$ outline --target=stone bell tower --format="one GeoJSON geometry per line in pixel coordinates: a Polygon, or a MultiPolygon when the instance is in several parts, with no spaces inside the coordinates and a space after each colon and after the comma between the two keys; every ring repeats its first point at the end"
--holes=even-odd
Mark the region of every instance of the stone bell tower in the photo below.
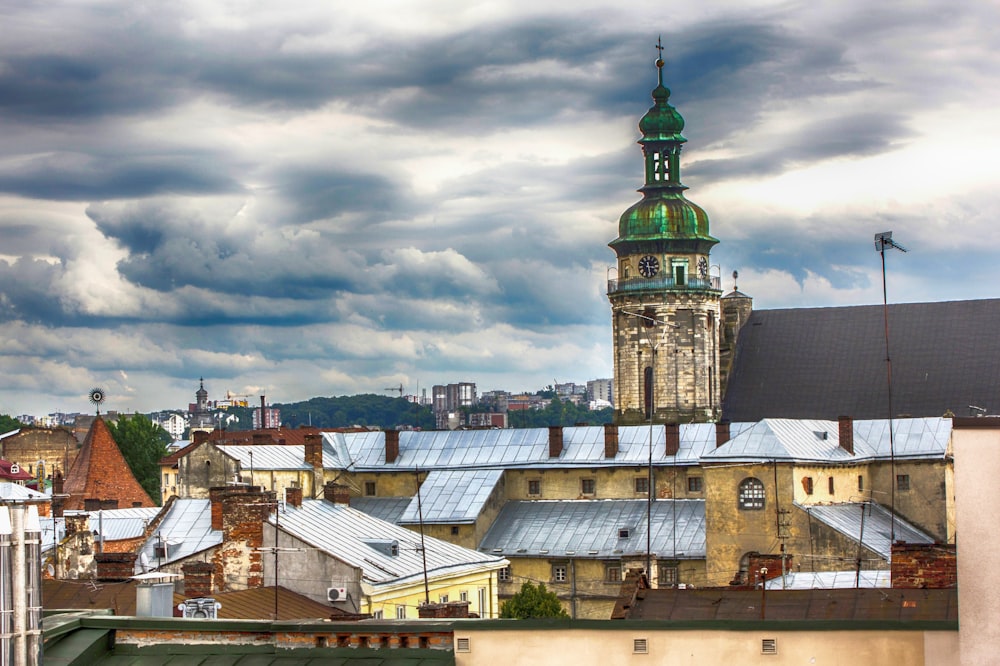
{"type": "Polygon", "coordinates": [[[720,276],[710,274],[710,249],[719,242],[709,234],[709,219],[704,210],[684,197],[685,186],[680,181],[680,158],[684,120],[669,102],[670,90],[663,85],[663,59],[656,59],[658,84],[652,92],[654,104],[639,122],[645,167],[645,183],[639,190],[644,197],[620,216],[618,237],[609,244],[617,256],[617,278],[609,280],[608,291],[613,320],[615,422],[621,425],[716,421],[720,412],[719,354],[720,276]]]}

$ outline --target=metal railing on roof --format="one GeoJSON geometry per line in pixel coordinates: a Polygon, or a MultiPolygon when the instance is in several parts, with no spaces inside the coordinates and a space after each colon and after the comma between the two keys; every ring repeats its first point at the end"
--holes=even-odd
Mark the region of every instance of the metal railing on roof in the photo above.
{"type": "Polygon", "coordinates": [[[721,290],[721,281],[719,276],[711,276],[704,278],[688,276],[681,285],[677,283],[674,276],[666,273],[652,278],[633,278],[609,279],[607,293],[611,294],[619,292],[670,289],[695,290],[721,290]]]}

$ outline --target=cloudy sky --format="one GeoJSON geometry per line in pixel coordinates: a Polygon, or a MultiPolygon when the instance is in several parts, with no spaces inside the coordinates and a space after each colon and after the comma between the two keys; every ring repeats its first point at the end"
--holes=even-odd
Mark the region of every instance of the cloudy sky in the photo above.
{"type": "Polygon", "coordinates": [[[729,292],[733,269],[759,309],[882,303],[880,265],[872,235],[889,229],[910,252],[889,254],[889,300],[913,302],[999,297],[1000,199],[993,157],[1000,153],[999,5],[969,0],[728,2],[391,0],[353,2],[0,0],[0,414],[89,411],[88,389],[104,387],[110,409],[146,411],[188,405],[202,376],[212,399],[233,392],[280,402],[384,390],[402,384],[410,394],[442,382],[475,381],[480,389],[518,390],[612,375],[610,313],[605,291],[619,214],[636,200],[643,173],[636,122],[651,104],[656,38],[662,34],[671,100],[687,121],[682,173],[690,199],[707,209],[719,244],[711,257],[729,292]]]}

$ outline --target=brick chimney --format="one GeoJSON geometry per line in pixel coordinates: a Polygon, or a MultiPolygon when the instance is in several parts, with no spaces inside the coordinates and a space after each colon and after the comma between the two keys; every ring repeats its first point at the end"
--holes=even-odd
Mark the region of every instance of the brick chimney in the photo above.
{"type": "Polygon", "coordinates": [[[340,504],[349,505],[350,496],[348,486],[336,483],[331,481],[325,484],[324,489],[324,499],[335,504],[340,504]]]}
{"type": "Polygon", "coordinates": [[[716,423],[716,446],[717,448],[729,441],[731,437],[730,426],[730,422],[724,420],[716,423]]]}
{"type": "Polygon", "coordinates": [[[211,513],[211,529],[216,530],[223,530],[223,497],[228,494],[233,493],[248,493],[257,492],[261,489],[256,486],[247,486],[235,485],[233,486],[218,486],[209,488],[209,494],[211,513]]]}
{"type": "Polygon", "coordinates": [[[216,588],[219,592],[258,588],[264,586],[262,553],[264,525],[275,506],[275,494],[271,492],[262,492],[255,487],[249,492],[241,490],[225,493],[221,496],[223,529],[223,540],[213,556],[214,579],[216,588]]]}
{"type": "Polygon", "coordinates": [[[318,468],[321,469],[323,465],[322,448],[322,435],[319,433],[309,433],[304,435],[304,456],[306,464],[311,466],[314,470],[318,468]]]}
{"type": "Polygon", "coordinates": [[[268,433],[253,432],[251,436],[251,445],[266,445],[273,444],[273,440],[268,433]]]}
{"type": "Polygon", "coordinates": [[[665,455],[670,456],[674,456],[678,453],[680,444],[680,431],[679,424],[675,423],[667,423],[664,425],[665,431],[665,455]]]}
{"type": "Polygon", "coordinates": [[[64,510],[66,502],[68,499],[64,492],[64,478],[60,470],[56,470],[52,477],[52,516],[57,518],[64,516],[64,510]]]}
{"type": "Polygon", "coordinates": [[[605,458],[615,458],[619,449],[619,438],[617,425],[612,423],[604,424],[604,452],[605,458]]]}
{"type": "Polygon", "coordinates": [[[196,562],[188,562],[181,567],[184,578],[184,596],[188,598],[194,598],[207,597],[211,596],[213,592],[212,579],[214,568],[212,564],[208,562],[196,562]]]}
{"type": "Polygon", "coordinates": [[[197,444],[201,444],[208,441],[210,433],[205,431],[196,431],[193,433],[194,443],[197,444]]]}
{"type": "Polygon", "coordinates": [[[418,614],[419,618],[424,619],[462,618],[469,618],[468,609],[471,602],[465,601],[457,601],[453,602],[437,603],[424,604],[418,607],[418,614]]]}
{"type": "Polygon", "coordinates": [[[134,574],[135,561],[137,556],[134,552],[106,552],[94,554],[97,570],[97,580],[104,581],[128,581],[134,574]]]}
{"type": "Polygon", "coordinates": [[[298,487],[287,487],[285,490],[285,500],[287,504],[296,507],[301,507],[303,496],[302,488],[298,487]]]}
{"type": "Polygon", "coordinates": [[[549,458],[559,458],[563,449],[563,430],[561,426],[550,426],[548,439],[549,443],[549,458]]]}
{"type": "Polygon", "coordinates": [[[391,463],[395,462],[399,455],[399,430],[384,430],[385,442],[385,463],[391,463]]]}
{"type": "Polygon", "coordinates": [[[852,455],[854,455],[853,424],[853,419],[849,416],[838,416],[839,436],[839,446],[852,455]]]}

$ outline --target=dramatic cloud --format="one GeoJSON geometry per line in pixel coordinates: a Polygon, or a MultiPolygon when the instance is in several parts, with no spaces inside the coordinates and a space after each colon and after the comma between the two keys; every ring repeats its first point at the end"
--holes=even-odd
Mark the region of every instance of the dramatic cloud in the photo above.
{"type": "Polygon", "coordinates": [[[656,39],[662,35],[671,100],[686,119],[682,174],[691,199],[707,209],[718,244],[711,258],[727,292],[737,282],[760,309],[881,302],[881,273],[872,235],[890,228],[910,251],[889,260],[889,295],[896,302],[996,297],[1000,202],[993,172],[981,157],[1000,151],[997,127],[1000,9],[990,4],[931,2],[898,6],[842,3],[715,2],[684,9],[644,0],[624,6],[602,0],[568,3],[368,2],[349,5],[189,2],[158,5],[58,1],[13,5],[4,15],[0,71],[0,414],[85,411],[87,389],[104,385],[111,410],[147,410],[185,406],[203,376],[211,395],[261,393],[278,402],[404,386],[408,393],[455,380],[514,390],[612,375],[610,319],[605,290],[619,214],[639,198],[643,170],[636,123],[651,104],[656,39]]]}

